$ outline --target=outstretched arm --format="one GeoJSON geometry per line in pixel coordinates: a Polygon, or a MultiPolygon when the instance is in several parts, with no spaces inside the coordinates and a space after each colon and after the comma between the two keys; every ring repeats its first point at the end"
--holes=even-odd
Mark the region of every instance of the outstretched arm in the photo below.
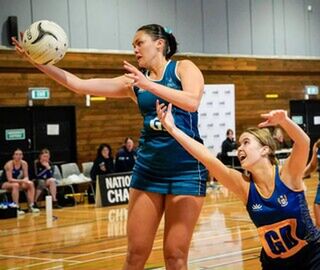
{"type": "Polygon", "coordinates": [[[157,102],[157,111],[158,117],[162,124],[166,129],[185,149],[205,166],[215,178],[234,193],[246,204],[247,200],[249,185],[248,181],[246,181],[244,176],[239,172],[226,166],[219,160],[202,144],[185,134],[185,133],[175,126],[173,117],[171,112],[172,106],[171,104],[167,107],[163,104],[160,105],[158,100],[157,102]]]}
{"type": "Polygon", "coordinates": [[[259,124],[259,127],[263,127],[279,125],[283,128],[288,135],[294,142],[291,153],[287,160],[286,160],[281,172],[282,179],[291,187],[295,189],[302,189],[302,179],[303,175],[306,165],[308,157],[309,148],[310,140],[306,133],[295,123],[287,116],[287,112],[283,110],[274,110],[266,114],[260,115],[267,120],[259,124]]]}
{"type": "Polygon", "coordinates": [[[24,50],[19,42],[14,38],[12,38],[13,43],[15,46],[17,52],[26,59],[34,66],[41,71],[60,84],[64,86],[70,90],[78,94],[86,94],[100,96],[104,96],[114,98],[120,98],[129,97],[135,100],[135,96],[132,89],[132,80],[124,76],[117,77],[111,78],[82,79],[76,76],[69,72],[57,67],[53,65],[41,65],[34,62],[31,58],[24,50]]]}
{"type": "Polygon", "coordinates": [[[178,62],[178,76],[180,77],[183,91],[177,91],[168,87],[154,82],[145,77],[138,69],[129,63],[125,61],[124,64],[124,68],[130,73],[125,75],[129,78],[134,81],[134,85],[146,90],[182,109],[191,112],[197,111],[200,103],[203,92],[204,86],[204,80],[201,72],[197,66],[188,60],[183,60],[178,62]]]}

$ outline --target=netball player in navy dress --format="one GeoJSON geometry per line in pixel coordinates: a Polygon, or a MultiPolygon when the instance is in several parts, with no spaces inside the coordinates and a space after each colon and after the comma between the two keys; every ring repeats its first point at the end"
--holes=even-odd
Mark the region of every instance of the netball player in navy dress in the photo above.
{"type": "Polygon", "coordinates": [[[131,183],[127,229],[128,239],[128,251],[124,269],[143,269],[152,248],[155,235],[162,216],[165,215],[164,241],[163,246],[166,269],[187,269],[187,262],[188,252],[193,230],[197,221],[204,200],[207,172],[203,165],[186,152],[163,128],[157,118],[156,109],[156,100],[159,99],[163,102],[171,102],[174,106],[173,111],[177,125],[196,141],[201,141],[197,128],[197,111],[203,93],[204,79],[199,69],[189,59],[176,62],[169,59],[176,52],[177,44],[175,39],[170,30],[165,29],[159,25],[152,24],[139,28],[135,34],[133,41],[134,51],[139,67],[146,71],[142,72],[127,62],[123,62],[128,74],[111,79],[97,79],[83,80],[55,66],[45,66],[36,64],[26,55],[17,41],[15,41],[17,51],[25,56],[33,65],[53,79],[76,93],[119,98],[129,97],[138,103],[143,119],[143,126],[131,183]]]}
{"type": "Polygon", "coordinates": [[[38,213],[41,211],[34,206],[35,187],[33,182],[29,180],[28,171],[28,164],[23,158],[23,154],[22,149],[16,148],[13,153],[12,160],[8,161],[4,166],[4,170],[3,175],[0,180],[0,188],[5,189],[11,192],[12,200],[17,206],[17,214],[21,215],[25,214],[24,211],[19,208],[19,193],[20,189],[27,191],[27,197],[29,209],[30,213],[38,213]]]}
{"type": "Polygon", "coordinates": [[[238,157],[243,168],[249,172],[250,176],[245,175],[236,170],[228,168],[222,163],[207,149],[175,126],[171,111],[171,105],[167,106],[157,103],[158,117],[166,129],[186,150],[203,163],[214,176],[220,182],[237,195],[245,204],[250,217],[257,228],[262,246],[260,259],[263,269],[277,270],[294,269],[298,270],[305,269],[316,270],[320,269],[320,233],[314,225],[310,216],[304,192],[302,179],[308,156],[310,140],[303,130],[292,121],[283,110],[277,110],[261,115],[267,119],[258,126],[263,127],[274,125],[280,125],[294,142],[291,154],[281,168],[276,165],[275,158],[276,145],[268,129],[251,128],[246,130],[240,137],[240,145],[238,149],[238,157]]]}

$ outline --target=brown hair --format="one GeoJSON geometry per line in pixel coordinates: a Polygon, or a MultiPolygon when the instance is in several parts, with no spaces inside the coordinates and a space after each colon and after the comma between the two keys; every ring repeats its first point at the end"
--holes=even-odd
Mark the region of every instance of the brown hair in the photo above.
{"type": "Polygon", "coordinates": [[[163,54],[167,60],[171,58],[177,51],[177,42],[173,34],[171,29],[167,28],[157,24],[148,24],[150,25],[145,25],[140,27],[137,31],[144,31],[148,34],[153,38],[153,40],[163,39],[165,42],[164,51],[163,49],[163,54]]]}
{"type": "Polygon", "coordinates": [[[44,148],[40,151],[39,156],[39,157],[44,154],[49,154],[50,156],[50,151],[46,148],[44,148]]]}
{"type": "Polygon", "coordinates": [[[229,134],[230,133],[234,134],[232,133],[234,133],[232,129],[227,129],[226,134],[227,137],[229,134]]]}
{"type": "Polygon", "coordinates": [[[257,140],[262,146],[268,146],[269,148],[268,158],[273,165],[278,163],[276,158],[275,156],[276,144],[271,134],[269,129],[265,128],[259,129],[261,128],[252,127],[247,129],[243,132],[246,132],[254,136],[257,140]]]}

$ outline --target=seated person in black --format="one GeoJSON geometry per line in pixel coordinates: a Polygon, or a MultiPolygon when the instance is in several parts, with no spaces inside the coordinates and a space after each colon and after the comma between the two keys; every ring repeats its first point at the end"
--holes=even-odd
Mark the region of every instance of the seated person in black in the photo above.
{"type": "Polygon", "coordinates": [[[52,197],[53,203],[53,208],[58,209],[62,207],[58,204],[58,203],[56,195],[57,193],[56,180],[53,176],[54,170],[54,168],[51,161],[50,160],[50,151],[46,148],[41,150],[39,155],[39,159],[35,161],[35,174],[37,182],[37,186],[35,199],[36,203],[43,189],[46,187],[48,188],[52,197]]]}
{"type": "Polygon", "coordinates": [[[232,166],[232,165],[236,166],[240,166],[240,164],[238,159],[235,155],[235,157],[228,156],[228,154],[227,153],[237,149],[237,145],[235,140],[234,137],[234,133],[232,129],[228,129],[226,133],[226,139],[223,141],[221,151],[221,160],[225,165],[229,165],[232,166]],[[234,159],[233,161],[231,160],[234,159]]]}
{"type": "Polygon", "coordinates": [[[132,171],[137,156],[136,152],[134,148],[134,143],[131,137],[127,137],[124,142],[124,146],[121,147],[116,155],[115,164],[115,168],[116,172],[125,172],[132,171]]]}
{"type": "Polygon", "coordinates": [[[8,161],[4,166],[4,171],[0,183],[0,188],[11,192],[12,200],[16,204],[18,208],[17,213],[19,215],[23,215],[24,211],[19,208],[19,193],[20,189],[27,191],[27,198],[29,207],[29,211],[33,213],[39,213],[39,209],[34,206],[34,196],[35,190],[33,182],[29,180],[28,171],[28,166],[27,162],[23,158],[23,153],[21,149],[18,148],[14,151],[12,160],[8,161]]]}
{"type": "MultiPolygon", "coordinates": [[[[102,175],[112,173],[114,172],[114,163],[112,155],[112,150],[109,144],[100,144],[97,150],[97,154],[94,163],[90,172],[90,176],[93,182],[95,183],[98,175],[102,175]]],[[[95,184],[94,183],[94,186],[95,188],[95,184]]]]}

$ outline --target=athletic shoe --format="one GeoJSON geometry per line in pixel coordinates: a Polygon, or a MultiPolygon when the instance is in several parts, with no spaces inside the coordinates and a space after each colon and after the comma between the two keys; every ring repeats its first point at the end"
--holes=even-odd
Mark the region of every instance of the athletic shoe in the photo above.
{"type": "Polygon", "coordinates": [[[38,213],[41,211],[37,208],[35,208],[32,204],[29,208],[29,211],[32,213],[38,213]]]}
{"type": "Polygon", "coordinates": [[[14,202],[12,202],[7,205],[11,208],[18,208],[18,205],[14,202]]]}
{"type": "Polygon", "coordinates": [[[18,216],[26,214],[25,213],[25,212],[19,208],[17,210],[17,214],[18,216]]]}
{"type": "Polygon", "coordinates": [[[34,208],[39,208],[37,209],[41,208],[36,204],[38,203],[34,202],[33,205],[34,208]]]}
{"type": "Polygon", "coordinates": [[[58,201],[53,201],[53,209],[60,209],[63,207],[58,204],[58,201]]]}

